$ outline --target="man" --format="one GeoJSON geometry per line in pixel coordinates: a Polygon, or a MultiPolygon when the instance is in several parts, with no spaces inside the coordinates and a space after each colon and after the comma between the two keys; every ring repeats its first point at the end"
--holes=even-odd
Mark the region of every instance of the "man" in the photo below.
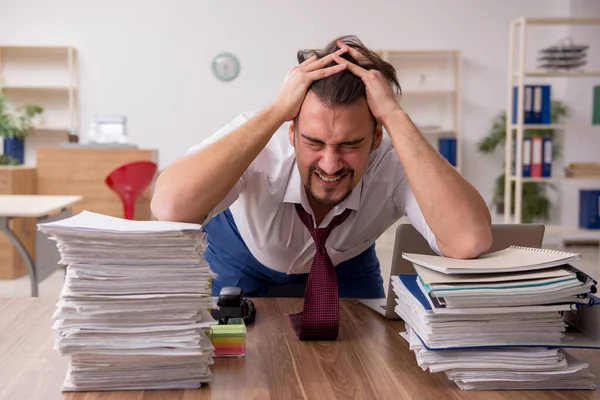
{"type": "Polygon", "coordinates": [[[202,223],[209,243],[205,256],[218,277],[213,283],[213,294],[217,295],[223,286],[238,286],[249,296],[269,296],[285,285],[305,285],[314,260],[318,257],[334,265],[340,297],[384,298],[383,284],[374,246],[375,239],[405,214],[438,254],[456,258],[475,258],[491,246],[490,214],[481,196],[424,138],[400,106],[397,94],[399,87],[394,68],[367,48],[355,37],[343,37],[333,41],[322,50],[298,52],[300,64],[291,70],[274,102],[257,113],[244,113],[169,166],[157,179],[151,210],[158,219],[202,223]],[[335,223],[323,245],[316,245],[311,232],[314,227],[326,227],[342,213],[345,221],[335,223]]]}

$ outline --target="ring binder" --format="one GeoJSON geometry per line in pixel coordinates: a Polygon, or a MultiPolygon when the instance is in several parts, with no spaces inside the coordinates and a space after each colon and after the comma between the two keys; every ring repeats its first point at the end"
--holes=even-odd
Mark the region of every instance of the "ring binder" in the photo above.
{"type": "Polygon", "coordinates": [[[524,250],[543,253],[563,256],[568,257],[575,257],[580,255],[577,253],[567,252],[559,250],[550,249],[544,248],[538,248],[523,246],[512,245],[508,248],[519,250],[524,250]]]}

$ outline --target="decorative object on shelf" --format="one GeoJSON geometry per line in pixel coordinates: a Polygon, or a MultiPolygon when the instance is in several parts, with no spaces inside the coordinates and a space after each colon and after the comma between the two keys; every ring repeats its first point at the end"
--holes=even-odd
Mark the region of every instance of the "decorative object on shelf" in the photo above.
{"type": "MultiPolygon", "coordinates": [[[[523,207],[522,222],[532,222],[535,220],[544,220],[548,218],[551,205],[547,192],[548,187],[553,188],[554,184],[547,182],[525,182],[523,185],[523,207]]],[[[506,113],[502,111],[493,121],[489,134],[477,143],[477,150],[483,154],[492,154],[496,151],[498,147],[504,148],[506,136],[506,113]]],[[[491,205],[495,207],[498,214],[502,215],[504,211],[505,179],[505,174],[503,173],[496,178],[494,189],[494,193],[491,205]]],[[[553,124],[557,124],[570,115],[570,110],[565,103],[559,100],[553,100],[551,107],[551,120],[553,124]]],[[[554,138],[555,130],[551,129],[524,129],[524,138],[542,137],[547,138],[554,138]]],[[[550,146],[552,159],[556,159],[560,156],[561,148],[556,144],[550,146]]],[[[515,184],[513,181],[511,193],[512,197],[511,208],[514,208],[515,184]]]]}
{"type": "Polygon", "coordinates": [[[96,116],[90,126],[88,137],[91,143],[112,143],[127,144],[128,142],[126,124],[127,126],[127,117],[123,116],[96,116]]]}
{"type": "Polygon", "coordinates": [[[544,69],[552,71],[571,70],[584,66],[587,62],[587,51],[589,47],[588,45],[578,44],[574,44],[572,37],[567,37],[554,45],[541,50],[538,60],[538,67],[544,69]]]}
{"type": "Polygon", "coordinates": [[[234,79],[239,75],[240,69],[240,64],[236,56],[230,53],[221,53],[216,56],[213,60],[212,65],[213,74],[220,80],[225,82],[230,81],[234,79]]]}
{"type": "Polygon", "coordinates": [[[579,190],[579,224],[582,229],[600,229],[600,188],[595,190],[579,190]]]}
{"type": "Polygon", "coordinates": [[[24,156],[25,138],[33,132],[33,119],[38,115],[43,113],[44,109],[40,106],[31,104],[18,108],[13,113],[9,109],[9,103],[5,96],[0,93],[0,136],[3,137],[3,142],[5,161],[16,160],[16,164],[24,164],[24,156]]]}
{"type": "Polygon", "coordinates": [[[578,178],[592,177],[596,177],[600,176],[600,163],[593,163],[584,162],[580,163],[570,163],[568,166],[564,168],[565,176],[569,177],[578,178]]]}

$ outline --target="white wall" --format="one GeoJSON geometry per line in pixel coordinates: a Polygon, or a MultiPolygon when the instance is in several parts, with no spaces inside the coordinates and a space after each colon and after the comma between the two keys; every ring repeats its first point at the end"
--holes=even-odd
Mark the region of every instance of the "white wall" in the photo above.
{"type": "MultiPolygon", "coordinates": [[[[487,132],[494,116],[506,107],[508,28],[509,21],[522,16],[568,16],[570,3],[562,0],[485,0],[387,1],[383,0],[361,1],[234,1],[227,2],[188,0],[174,1],[108,0],[92,2],[72,0],[1,0],[0,5],[0,41],[9,44],[51,44],[75,46],[79,51],[81,126],[84,134],[93,114],[127,114],[132,141],[144,148],[160,148],[160,165],[164,167],[240,112],[265,106],[273,99],[285,74],[296,62],[295,54],[299,48],[320,47],[341,34],[357,34],[369,47],[395,49],[460,48],[464,57],[464,86],[463,125],[464,172],[487,199],[491,198],[492,181],[502,165],[502,151],[493,160],[475,153],[475,143],[487,132]],[[241,75],[234,82],[222,83],[213,78],[210,68],[212,58],[221,51],[231,51],[238,55],[242,65],[241,75]]],[[[535,38],[540,46],[548,45],[564,35],[551,31],[535,38]]],[[[51,142],[37,138],[30,145],[51,142]]]]}

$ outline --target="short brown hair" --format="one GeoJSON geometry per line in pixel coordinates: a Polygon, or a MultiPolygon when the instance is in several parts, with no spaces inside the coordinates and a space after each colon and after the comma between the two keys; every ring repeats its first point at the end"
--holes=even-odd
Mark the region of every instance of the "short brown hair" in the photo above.
{"type": "MultiPolygon", "coordinates": [[[[363,68],[370,70],[374,69],[380,71],[383,76],[391,83],[395,92],[399,95],[401,94],[401,88],[396,73],[395,68],[389,63],[385,61],[376,53],[365,46],[356,36],[351,35],[347,35],[336,38],[328,44],[322,49],[314,49],[300,50],[297,54],[298,62],[301,63],[315,54],[319,59],[338,50],[337,40],[341,41],[350,47],[357,49],[365,58],[360,61],[360,63],[347,53],[342,55],[342,58],[359,65],[363,68]]],[[[313,91],[326,106],[330,107],[334,107],[351,104],[362,97],[366,97],[366,93],[365,86],[361,79],[348,70],[344,71],[316,81],[312,83],[309,89],[313,91]]],[[[337,65],[336,61],[332,61],[327,67],[337,65]]]]}

